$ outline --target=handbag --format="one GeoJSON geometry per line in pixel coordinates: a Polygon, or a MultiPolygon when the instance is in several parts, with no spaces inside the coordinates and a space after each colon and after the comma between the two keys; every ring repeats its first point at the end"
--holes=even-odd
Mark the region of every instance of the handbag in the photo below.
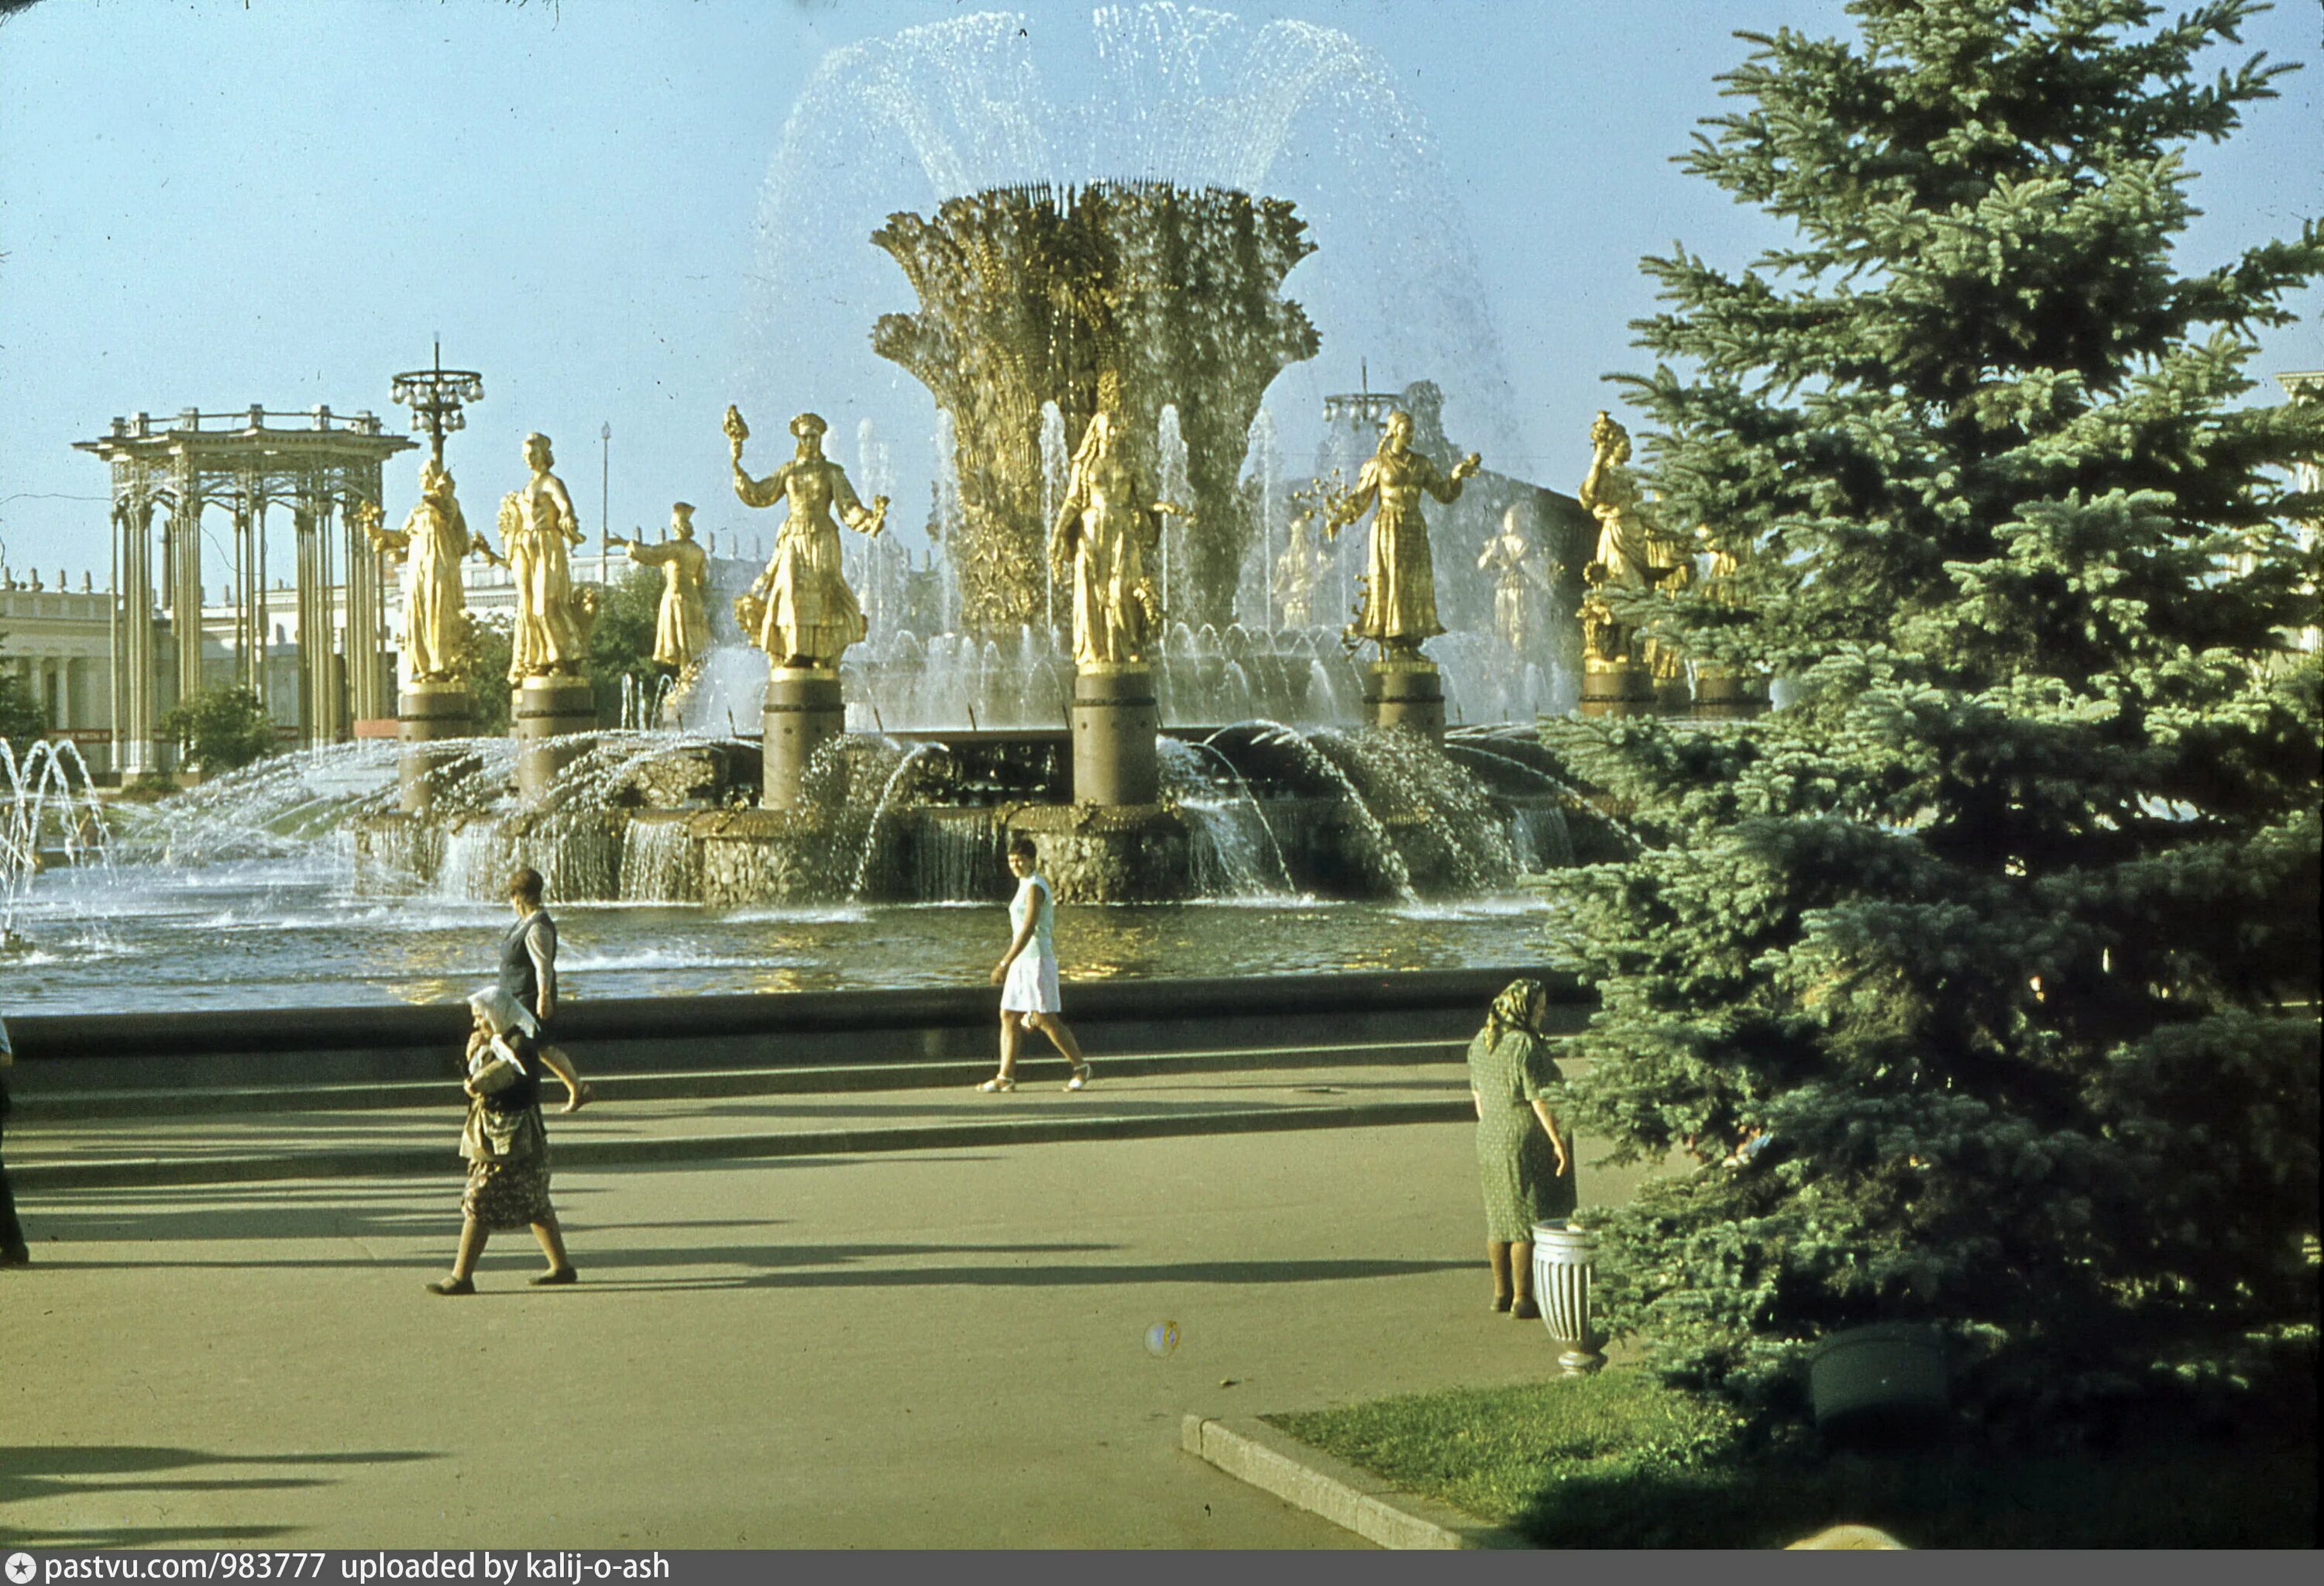
{"type": "Polygon", "coordinates": [[[496,1036],[479,1056],[479,1060],[470,1069],[470,1087],[479,1096],[494,1095],[510,1089],[524,1077],[525,1070],[503,1040],[496,1036]]]}

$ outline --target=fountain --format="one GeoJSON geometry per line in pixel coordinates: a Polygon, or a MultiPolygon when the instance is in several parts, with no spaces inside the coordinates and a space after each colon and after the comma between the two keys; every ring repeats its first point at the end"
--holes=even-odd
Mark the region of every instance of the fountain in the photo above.
{"type": "MultiPolygon", "coordinates": [[[[510,867],[536,867],[562,907],[636,910],[666,935],[810,918],[871,959],[909,941],[888,984],[960,969],[924,916],[888,906],[991,900],[1009,837],[1031,833],[1062,900],[1231,906],[1267,928],[1216,927],[1231,966],[1395,964],[1438,924],[1510,898],[1526,871],[1599,856],[1620,842],[1513,722],[1571,705],[1582,669],[1570,620],[1554,613],[1536,643],[1495,630],[1480,534],[1418,522],[1414,490],[1453,500],[1479,465],[1447,446],[1436,387],[1359,400],[1337,479],[1297,480],[1268,385],[1323,341],[1286,281],[1379,349],[1446,373],[1489,447],[1504,446],[1502,382],[1421,136],[1378,66],[1330,30],[1271,23],[1238,60],[1234,19],[1157,5],[1099,13],[1109,83],[1137,83],[1135,115],[1090,118],[1091,138],[1129,137],[1108,169],[1043,134],[1010,27],[973,17],[835,53],[786,128],[761,230],[787,290],[852,271],[881,371],[905,370],[934,398],[928,566],[881,533],[893,476],[881,425],[852,417],[859,502],[811,413],[792,420],[801,457],[761,480],[743,472],[741,413],[726,424],[738,495],[802,512],[793,471],[810,466],[837,515],[828,552],[784,546],[752,591],[691,589],[690,598],[737,603],[753,643],[687,652],[680,682],[624,692],[621,730],[580,732],[577,705],[532,743],[449,736],[451,681],[437,721],[408,698],[402,761],[367,743],[263,764],[134,819],[124,838],[141,862],[247,874],[269,899],[337,886],[391,929],[496,902],[510,867]],[[1408,624],[1385,604],[1359,622],[1383,655],[1366,665],[1342,635],[1358,568],[1427,577],[1433,553],[1446,605],[1408,624]],[[1349,190],[1273,190],[1273,164],[1300,113],[1323,106],[1349,190]],[[868,180],[853,150],[910,142],[921,186],[868,180]],[[1333,899],[1366,900],[1318,945],[1273,956],[1333,899]],[[829,217],[876,200],[865,245],[832,246],[829,217]],[[1348,487],[1381,507],[1366,546],[1318,543],[1358,518],[1348,487]],[[898,270],[918,308],[894,310],[898,270]],[[818,116],[836,97],[861,114],[818,116]],[[1368,263],[1332,273],[1340,249],[1368,263]]],[[[574,519],[539,436],[533,482],[503,510],[512,554],[558,555],[574,519]]],[[[1463,520],[1530,511],[1542,555],[1578,581],[1572,527],[1535,486],[1479,475],[1463,520]]],[[[435,532],[439,561],[467,554],[448,477],[401,536],[408,551],[435,532]]],[[[425,407],[436,468],[466,385],[425,407]]],[[[531,688],[569,685],[558,644],[536,643],[531,688]]],[[[1092,959],[1133,973],[1145,948],[1092,959]]],[[[873,382],[818,384],[840,403],[873,382]]],[[[519,732],[549,721],[519,695],[519,732]]]]}
{"type": "Polygon", "coordinates": [[[1288,202],[1152,181],[1003,188],[946,199],[931,217],[898,213],[872,239],[898,262],[921,305],[918,313],[882,315],[873,333],[873,349],[914,374],[952,418],[962,520],[949,554],[961,571],[964,630],[985,637],[1044,619],[1041,428],[1045,405],[1055,404],[1066,432],[1080,436],[1097,407],[1100,378],[1114,375],[1123,393],[1120,418],[1128,434],[1183,436],[1189,522],[1176,588],[1165,591],[1173,617],[1196,624],[1226,621],[1252,526],[1234,488],[1250,427],[1266,388],[1286,364],[1315,355],[1320,337],[1302,309],[1277,295],[1282,278],[1314,248],[1288,202]]]}
{"type": "Polygon", "coordinates": [[[90,777],[77,747],[69,740],[30,742],[21,761],[8,741],[0,738],[0,772],[5,779],[0,799],[0,953],[21,945],[16,929],[19,908],[35,875],[53,862],[70,866],[102,859],[106,852],[106,826],[90,777]]]}

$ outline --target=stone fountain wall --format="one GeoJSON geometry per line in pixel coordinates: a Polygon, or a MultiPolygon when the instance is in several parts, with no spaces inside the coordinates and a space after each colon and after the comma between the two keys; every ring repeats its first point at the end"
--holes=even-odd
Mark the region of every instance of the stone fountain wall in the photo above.
{"type": "Polygon", "coordinates": [[[919,378],[953,420],[963,519],[949,553],[960,577],[963,627],[977,636],[1013,636],[1021,625],[1047,622],[1041,421],[1044,402],[1056,403],[1074,445],[1095,407],[1101,373],[1120,378],[1122,418],[1151,477],[1158,477],[1152,448],[1164,406],[1176,404],[1185,447],[1193,513],[1184,539],[1190,565],[1174,584],[1172,621],[1225,628],[1255,526],[1235,484],[1262,392],[1286,364],[1315,355],[1321,341],[1303,309],[1278,294],[1284,276],[1314,248],[1289,203],[1232,190],[1153,182],[996,189],[945,201],[932,217],[897,213],[872,238],[900,265],[921,306],[917,313],[882,315],[872,337],[875,350],[919,378]]]}

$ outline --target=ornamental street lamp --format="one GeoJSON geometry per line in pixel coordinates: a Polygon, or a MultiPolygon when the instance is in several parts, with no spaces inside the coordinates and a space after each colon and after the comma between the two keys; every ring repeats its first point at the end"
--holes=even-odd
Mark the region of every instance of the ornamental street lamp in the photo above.
{"type": "Polygon", "coordinates": [[[482,376],[477,372],[443,369],[440,363],[440,341],[436,343],[434,365],[431,369],[402,373],[392,376],[392,400],[412,408],[411,429],[429,435],[432,462],[441,466],[445,434],[465,428],[463,405],[483,400],[482,376]]]}

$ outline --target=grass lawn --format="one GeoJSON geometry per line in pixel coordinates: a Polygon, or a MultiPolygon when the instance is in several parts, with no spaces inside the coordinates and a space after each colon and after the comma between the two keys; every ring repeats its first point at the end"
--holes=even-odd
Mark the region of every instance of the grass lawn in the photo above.
{"type": "Polygon", "coordinates": [[[2316,1544],[2316,1454],[2312,1420],[2228,1439],[2194,1437],[2158,1425],[2151,1441],[2101,1454],[2003,1453],[1980,1445],[1821,1459],[1743,1456],[1733,1416],[1631,1371],[1612,1368],[1593,1378],[1411,1396],[1328,1410],[1268,1416],[1270,1425],[1329,1452],[1550,1547],[1775,1547],[1840,1521],[1877,1525],[1913,1547],[2310,1547],[2316,1544]]]}

